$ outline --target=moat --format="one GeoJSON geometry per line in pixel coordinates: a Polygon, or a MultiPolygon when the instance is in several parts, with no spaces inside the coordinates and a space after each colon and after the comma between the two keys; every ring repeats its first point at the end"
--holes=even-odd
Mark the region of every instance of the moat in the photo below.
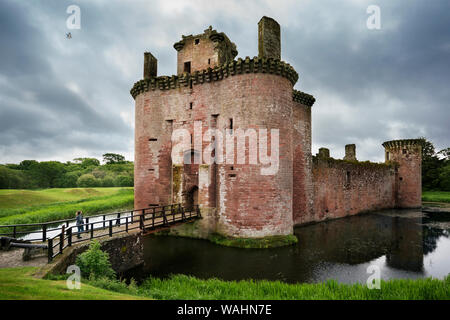
{"type": "Polygon", "coordinates": [[[145,266],[131,271],[126,276],[141,280],[149,276],[166,277],[172,274],[186,274],[205,279],[214,277],[226,280],[257,279],[279,280],[291,283],[302,282],[312,283],[332,279],[347,283],[360,282],[365,283],[370,274],[366,272],[369,265],[379,265],[382,279],[433,277],[443,279],[450,271],[450,214],[427,214],[419,211],[389,210],[380,212],[360,215],[295,228],[295,233],[299,240],[298,244],[293,246],[273,249],[241,249],[218,246],[207,241],[165,236],[150,236],[145,238],[144,246],[145,266]]]}

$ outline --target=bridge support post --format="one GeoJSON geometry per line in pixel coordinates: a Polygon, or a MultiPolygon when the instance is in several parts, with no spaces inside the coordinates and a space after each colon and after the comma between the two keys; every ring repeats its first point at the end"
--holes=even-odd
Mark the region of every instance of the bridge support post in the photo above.
{"type": "Polygon", "coordinates": [[[59,245],[60,249],[60,253],[62,254],[64,248],[64,244],[65,228],[65,224],[64,226],[63,224],[62,229],[60,236],[60,241],[59,245]]]}
{"type": "Polygon", "coordinates": [[[112,237],[112,220],[109,220],[109,236],[112,237]]]}
{"type": "Polygon", "coordinates": [[[50,238],[48,240],[48,262],[49,264],[52,260],[53,258],[53,240],[54,239],[50,238]]]}
{"type": "Polygon", "coordinates": [[[140,222],[139,220],[140,226],[140,228],[143,232],[144,230],[144,216],[142,215],[140,215],[140,222]]]}
{"type": "Polygon", "coordinates": [[[47,229],[47,225],[45,223],[42,228],[43,235],[42,236],[42,241],[45,242],[46,240],[47,229]]]}
{"type": "Polygon", "coordinates": [[[69,247],[72,246],[72,227],[70,227],[67,231],[68,241],[68,245],[69,247]]]}

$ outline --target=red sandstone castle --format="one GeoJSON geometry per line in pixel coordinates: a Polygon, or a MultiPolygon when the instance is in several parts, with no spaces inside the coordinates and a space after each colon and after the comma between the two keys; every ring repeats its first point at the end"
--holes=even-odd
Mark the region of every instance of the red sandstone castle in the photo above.
{"type": "Polygon", "coordinates": [[[342,160],[331,159],[328,149],[321,148],[317,156],[311,155],[311,108],[315,101],[314,96],[292,89],[299,78],[293,67],[281,60],[280,25],[274,20],[264,16],[258,24],[258,56],[253,58],[235,59],[238,53],[235,44],[224,34],[210,28],[197,35],[182,36],[182,40],[173,45],[178,53],[177,76],[157,76],[157,60],[149,53],[144,54],[144,79],[136,82],[131,91],[135,104],[135,209],[181,202],[187,207],[199,203],[203,217],[197,224],[200,236],[214,232],[235,237],[257,237],[292,234],[294,225],[357,214],[361,212],[389,208],[412,208],[421,206],[421,145],[419,140],[397,140],[384,143],[386,163],[357,162],[354,145],[346,145],[346,157],[342,160]],[[211,163],[185,163],[181,165],[172,163],[173,131],[186,128],[191,134],[192,143],[183,153],[196,157],[202,151],[196,150],[194,141],[200,141],[201,146],[207,145],[194,129],[194,123],[201,121],[201,131],[245,128],[279,129],[278,171],[272,175],[261,175],[262,164],[211,163]]]}

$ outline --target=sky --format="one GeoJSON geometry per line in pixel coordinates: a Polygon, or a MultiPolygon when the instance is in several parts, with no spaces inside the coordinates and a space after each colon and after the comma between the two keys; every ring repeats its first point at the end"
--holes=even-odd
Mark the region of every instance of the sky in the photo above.
{"type": "Polygon", "coordinates": [[[134,159],[134,101],[129,92],[134,83],[142,78],[143,52],[150,51],[158,60],[158,75],[176,74],[176,51],[172,45],[181,39],[181,35],[198,34],[211,25],[220,32],[225,32],[237,46],[240,58],[257,56],[257,23],[263,15],[273,17],[281,26],[282,59],[292,65],[300,75],[294,88],[314,95],[317,101],[312,108],[313,154],[321,147],[329,148],[332,157],[343,158],[345,144],[356,143],[358,160],[384,161],[384,153],[381,143],[388,140],[425,136],[439,150],[450,146],[450,0],[345,0],[258,0],[128,1],[106,0],[85,1],[45,0],[24,1],[0,0],[0,163],[18,163],[25,159],[69,161],[78,157],[101,157],[105,152],[122,153],[128,161],[134,159]],[[80,30],[67,29],[66,21],[70,15],[66,10],[72,4],[80,7],[80,30]],[[368,5],[377,5],[380,9],[380,29],[368,29],[366,22],[373,13],[367,13],[368,5]],[[70,31],[72,38],[65,37],[70,31]]]}

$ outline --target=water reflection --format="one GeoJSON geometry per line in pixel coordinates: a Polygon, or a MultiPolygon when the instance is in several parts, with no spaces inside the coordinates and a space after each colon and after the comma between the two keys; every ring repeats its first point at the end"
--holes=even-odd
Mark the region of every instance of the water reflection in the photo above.
{"type": "MultiPolygon", "coordinates": [[[[139,269],[133,270],[127,275],[140,279],[150,275],[161,277],[179,273],[192,275],[203,278],[215,277],[227,280],[256,279],[281,280],[288,282],[317,282],[332,278],[342,282],[365,282],[369,275],[366,271],[368,266],[374,264],[380,266],[382,278],[413,278],[429,276],[442,278],[450,272],[450,247],[449,230],[440,228],[435,222],[442,221],[442,217],[437,218],[423,216],[421,212],[401,211],[392,210],[383,212],[357,216],[296,228],[295,232],[300,242],[295,246],[274,249],[254,250],[221,247],[202,240],[168,237],[147,237],[144,244],[145,266],[139,269]]],[[[443,221],[449,221],[448,217],[443,221]]]]}

